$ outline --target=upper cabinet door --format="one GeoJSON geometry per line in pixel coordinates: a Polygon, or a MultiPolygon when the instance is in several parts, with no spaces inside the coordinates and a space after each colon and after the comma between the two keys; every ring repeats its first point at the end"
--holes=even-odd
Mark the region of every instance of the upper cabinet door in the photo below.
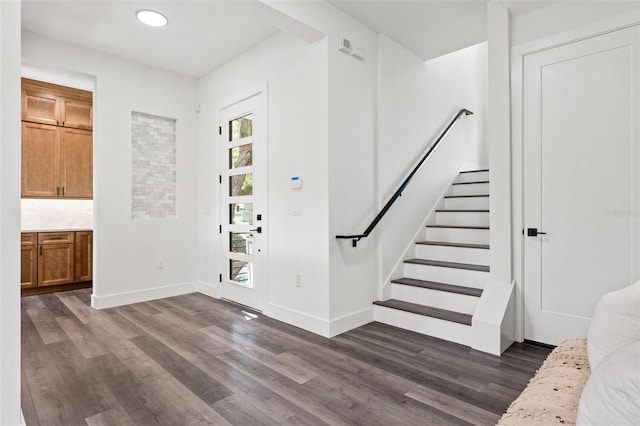
{"type": "Polygon", "coordinates": [[[61,170],[61,196],[69,198],[84,198],[91,199],[93,186],[93,162],[92,149],[93,145],[92,132],[79,129],[61,128],[60,158],[61,170]]]}
{"type": "Polygon", "coordinates": [[[54,94],[39,92],[34,90],[22,89],[22,120],[37,123],[53,125],[58,125],[60,120],[60,98],[54,94]]]}
{"type": "Polygon", "coordinates": [[[61,192],[60,183],[60,133],[58,127],[33,123],[22,122],[22,197],[43,197],[50,198],[59,196],[61,192]]]}
{"type": "Polygon", "coordinates": [[[92,113],[92,103],[88,101],[69,98],[62,98],[61,107],[62,105],[61,114],[61,125],[66,127],[90,130],[92,129],[93,118],[92,113]]]}

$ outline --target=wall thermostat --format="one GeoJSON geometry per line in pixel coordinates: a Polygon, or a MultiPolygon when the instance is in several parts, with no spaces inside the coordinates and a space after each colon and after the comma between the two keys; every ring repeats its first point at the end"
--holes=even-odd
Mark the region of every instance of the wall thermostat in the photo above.
{"type": "Polygon", "coordinates": [[[292,189],[298,189],[302,188],[302,178],[299,176],[293,176],[290,181],[290,185],[292,189]]]}

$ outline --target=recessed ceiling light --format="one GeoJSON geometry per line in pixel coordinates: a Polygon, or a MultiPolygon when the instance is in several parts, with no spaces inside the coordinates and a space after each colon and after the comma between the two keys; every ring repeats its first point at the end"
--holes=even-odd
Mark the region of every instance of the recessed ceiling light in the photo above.
{"type": "Polygon", "coordinates": [[[163,15],[158,12],[150,10],[141,10],[136,13],[137,19],[143,23],[151,26],[158,27],[164,26],[168,24],[168,19],[163,15]]]}

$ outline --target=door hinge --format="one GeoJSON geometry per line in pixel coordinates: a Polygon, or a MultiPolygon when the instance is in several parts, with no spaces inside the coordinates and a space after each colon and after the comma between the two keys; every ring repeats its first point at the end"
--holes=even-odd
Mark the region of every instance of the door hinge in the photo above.
{"type": "Polygon", "coordinates": [[[222,128],[223,127],[219,126],[219,135],[222,135],[222,128]]]}
{"type": "Polygon", "coordinates": [[[222,225],[219,225],[219,232],[221,235],[222,231],[222,225]]]}
{"type": "Polygon", "coordinates": [[[222,274],[219,274],[219,281],[221,284],[222,280],[222,274]]]}

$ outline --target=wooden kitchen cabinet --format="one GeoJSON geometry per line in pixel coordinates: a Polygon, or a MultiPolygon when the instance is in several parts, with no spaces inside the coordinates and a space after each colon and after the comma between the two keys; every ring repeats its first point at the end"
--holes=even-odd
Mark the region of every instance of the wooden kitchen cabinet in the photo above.
{"type": "Polygon", "coordinates": [[[38,258],[37,235],[36,233],[23,233],[21,236],[21,289],[37,287],[37,262],[38,258]]]}
{"type": "Polygon", "coordinates": [[[24,85],[24,80],[23,78],[22,101],[22,121],[35,123],[46,124],[57,126],[59,122],[61,105],[59,97],[50,92],[41,91],[37,86],[32,86],[24,85]]]}
{"type": "Polygon", "coordinates": [[[59,196],[60,190],[60,133],[58,127],[49,125],[22,122],[22,177],[21,182],[23,198],[32,197],[45,197],[50,198],[59,196]]]}
{"type": "Polygon", "coordinates": [[[91,92],[23,79],[22,116],[22,198],[60,198],[91,199],[93,195],[93,156],[92,111],[91,92]]]}
{"type": "Polygon", "coordinates": [[[65,231],[63,232],[21,233],[21,290],[29,289],[22,295],[36,294],[53,291],[66,290],[91,285],[93,261],[93,231],[65,231]],[[41,286],[44,291],[39,291],[41,286]]]}
{"type": "Polygon", "coordinates": [[[93,122],[92,99],[92,93],[88,91],[22,78],[22,121],[60,126],[64,127],[91,130],[93,122]]]}
{"type": "Polygon", "coordinates": [[[92,110],[92,105],[91,101],[71,98],[62,98],[61,103],[61,126],[69,128],[75,128],[79,129],[92,130],[93,119],[92,110]]]}
{"type": "Polygon", "coordinates": [[[75,282],[91,281],[92,279],[92,231],[77,231],[75,234],[75,282]]]}
{"type": "Polygon", "coordinates": [[[74,282],[74,232],[49,232],[45,233],[38,233],[38,287],[66,284],[74,282]]]}
{"type": "Polygon", "coordinates": [[[93,174],[92,149],[93,143],[92,132],[84,130],[61,128],[60,168],[61,166],[60,178],[61,196],[67,198],[92,198],[93,181],[92,178],[93,174]]]}

